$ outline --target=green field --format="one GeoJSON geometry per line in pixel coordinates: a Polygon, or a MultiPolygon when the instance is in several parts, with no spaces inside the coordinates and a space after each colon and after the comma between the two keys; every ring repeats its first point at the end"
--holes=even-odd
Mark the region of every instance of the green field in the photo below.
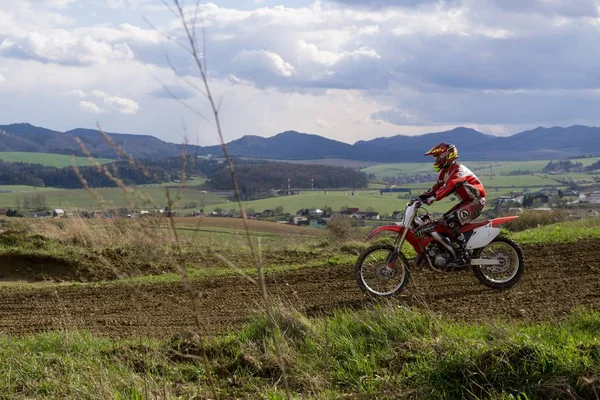
{"type": "MultiPolygon", "coordinates": [[[[399,198],[400,193],[384,193],[382,196],[378,190],[356,190],[353,197],[351,191],[330,191],[326,194],[322,191],[304,192],[300,195],[292,196],[286,196],[243,202],[245,209],[252,209],[257,212],[261,212],[267,209],[273,209],[279,206],[283,207],[285,213],[294,213],[303,208],[322,208],[328,205],[334,211],[339,211],[346,207],[358,208],[363,212],[370,208],[384,215],[389,215],[396,211],[405,209],[408,198],[408,193],[401,193],[405,198],[399,198]]],[[[426,208],[433,212],[445,212],[456,203],[455,198],[451,196],[426,208]]],[[[494,190],[489,192],[487,199],[489,205],[498,197],[507,195],[510,191],[520,189],[516,187],[511,189],[494,190]]],[[[210,205],[207,210],[218,208],[227,210],[237,208],[236,204],[232,202],[210,205]]],[[[414,196],[421,194],[421,190],[415,190],[414,196]]]]}
{"type": "MultiPolygon", "coordinates": [[[[119,188],[98,188],[94,190],[105,202],[99,201],[90,193],[84,189],[69,189],[39,188],[24,186],[0,186],[0,208],[14,208],[18,198],[22,205],[24,197],[43,192],[49,209],[62,208],[66,210],[81,209],[117,208],[137,206],[139,208],[162,208],[168,205],[166,192],[167,188],[160,185],[146,185],[138,187],[134,190],[126,193],[119,188]],[[5,190],[13,190],[8,193],[4,193],[5,190]]],[[[207,206],[226,203],[225,196],[212,193],[206,193],[198,188],[184,188],[180,190],[176,187],[170,187],[169,191],[174,201],[179,192],[179,198],[176,203],[179,208],[191,203],[196,203],[195,209],[200,209],[203,204],[207,206]]]]}
{"type": "MultiPolygon", "coordinates": [[[[505,162],[497,161],[484,162],[480,161],[466,161],[463,163],[480,177],[494,175],[505,175],[519,170],[535,172],[539,172],[547,165],[550,160],[538,160],[534,161],[509,161],[505,162]]],[[[380,164],[360,170],[367,174],[373,174],[378,178],[410,175],[417,174],[428,174],[435,173],[430,162],[425,162],[421,163],[380,164]]],[[[596,157],[592,158],[574,159],[571,162],[581,162],[584,166],[588,166],[600,160],[600,158],[596,157]]]]}
{"type": "MultiPolygon", "coordinates": [[[[376,184],[371,183],[368,189],[356,190],[352,196],[352,190],[342,191],[311,191],[304,191],[301,195],[286,197],[281,197],[245,202],[244,206],[258,212],[282,206],[285,212],[293,213],[302,208],[322,208],[329,205],[336,212],[345,207],[358,207],[362,212],[371,209],[385,215],[405,208],[407,194],[403,194],[405,198],[399,198],[399,193],[385,193],[381,195],[376,184]]],[[[549,161],[530,161],[528,162],[478,162],[468,163],[469,167],[476,171],[486,188],[488,205],[492,203],[499,197],[505,196],[514,191],[535,190],[535,188],[550,187],[564,188],[565,184],[557,181],[563,179],[572,179],[578,181],[586,179],[590,180],[594,176],[582,173],[574,173],[555,175],[542,174],[538,172],[527,175],[515,175],[511,176],[506,174],[519,170],[540,171],[549,161]]],[[[379,177],[386,176],[407,176],[413,174],[434,173],[431,163],[408,163],[404,164],[382,164],[366,168],[361,171],[370,174],[374,174],[379,177]]],[[[412,195],[418,195],[430,187],[434,182],[428,182],[400,185],[404,188],[413,190],[412,195]]],[[[456,199],[451,198],[435,204],[428,209],[433,212],[443,212],[447,210],[454,204],[456,199]]],[[[219,208],[228,210],[236,205],[228,204],[216,204],[207,209],[219,208]]],[[[598,158],[576,160],[588,165],[598,160],[598,158]]]]}
{"type": "MultiPolygon", "coordinates": [[[[541,187],[539,186],[549,187],[556,186],[554,187],[564,186],[555,179],[541,175],[530,175],[508,176],[484,176],[479,176],[487,191],[492,192],[496,191],[495,188],[506,189],[515,188],[513,189],[532,187],[541,187]]],[[[426,189],[431,187],[434,182],[429,183],[424,183],[401,185],[403,187],[414,189],[426,189]]]]}
{"type": "MultiPolygon", "coordinates": [[[[136,190],[144,196],[139,196],[135,193],[128,195],[118,188],[102,188],[95,190],[104,201],[100,202],[83,189],[67,190],[48,188],[39,188],[15,185],[7,186],[0,186],[0,208],[16,207],[17,200],[36,193],[44,193],[49,208],[80,209],[115,208],[135,206],[142,208],[161,208],[167,205],[165,190],[168,186],[173,193],[182,186],[179,208],[194,202],[197,209],[203,208],[208,211],[218,208],[226,210],[237,209],[237,204],[227,199],[224,194],[204,193],[205,187],[205,178],[191,178],[182,185],[172,182],[157,184],[139,185],[136,190]],[[146,196],[152,200],[147,202],[146,196]]],[[[385,193],[381,195],[378,189],[384,187],[384,184],[370,182],[368,189],[356,190],[354,196],[351,189],[346,190],[312,191],[304,191],[298,196],[278,197],[246,202],[244,206],[258,212],[282,206],[285,212],[294,213],[301,208],[322,208],[327,206],[338,212],[344,207],[357,207],[362,211],[373,210],[385,215],[405,208],[407,193],[400,199],[398,193],[385,193]]],[[[496,198],[506,195],[513,191],[532,190],[543,187],[566,187],[558,180],[591,181],[595,176],[583,173],[569,173],[552,175],[536,172],[526,175],[506,175],[517,170],[540,171],[549,161],[528,161],[526,162],[466,162],[467,166],[476,172],[486,187],[488,204],[492,203],[496,198]]],[[[378,177],[392,176],[399,177],[414,174],[435,174],[430,163],[382,164],[362,169],[365,173],[374,174],[378,177]]],[[[405,188],[413,190],[413,196],[421,193],[433,185],[433,181],[427,182],[399,185],[405,188]]],[[[430,210],[434,212],[443,212],[452,206],[456,200],[452,198],[433,205],[430,210]]],[[[46,163],[62,160],[70,166],[71,160],[69,156],[45,154],[43,158],[46,163]]],[[[574,160],[589,166],[600,158],[574,160]]],[[[0,153],[6,155],[22,154],[31,157],[33,153],[0,153]]],[[[77,162],[87,162],[86,158],[79,158],[77,162]]],[[[106,162],[111,160],[100,160],[106,162]]]]}
{"type": "Polygon", "coordinates": [[[47,192],[58,191],[63,189],[48,187],[36,187],[24,185],[0,185],[0,193],[4,194],[9,193],[16,192],[26,194],[32,193],[47,192]]]}
{"type": "MultiPolygon", "coordinates": [[[[44,153],[18,152],[0,152],[0,160],[7,162],[18,162],[38,164],[59,168],[71,166],[74,164],[78,166],[86,166],[95,165],[85,157],[73,157],[68,155],[44,153]]],[[[101,163],[109,163],[115,161],[110,159],[96,158],[95,161],[101,163]]]]}

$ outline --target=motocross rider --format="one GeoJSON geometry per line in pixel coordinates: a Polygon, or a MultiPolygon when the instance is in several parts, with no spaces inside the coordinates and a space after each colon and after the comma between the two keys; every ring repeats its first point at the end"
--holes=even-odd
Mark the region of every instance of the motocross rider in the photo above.
{"type": "Polygon", "coordinates": [[[458,262],[462,264],[470,263],[470,258],[465,238],[461,231],[461,227],[479,216],[485,205],[485,190],[481,182],[472,171],[463,165],[456,162],[459,153],[453,144],[440,143],[427,152],[425,156],[431,155],[435,158],[434,169],[440,172],[437,182],[433,187],[419,196],[422,202],[429,205],[455,193],[462,201],[443,215],[446,228],[451,234],[450,238],[460,246],[457,253],[458,262]]]}

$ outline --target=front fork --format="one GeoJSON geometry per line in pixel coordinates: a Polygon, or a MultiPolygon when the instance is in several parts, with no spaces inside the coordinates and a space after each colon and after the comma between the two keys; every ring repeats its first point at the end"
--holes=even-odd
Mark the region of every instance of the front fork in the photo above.
{"type": "Polygon", "coordinates": [[[407,235],[408,229],[406,226],[402,233],[398,235],[393,245],[395,250],[388,256],[387,263],[387,270],[394,269],[395,261],[396,263],[401,248],[405,241],[407,235]]]}

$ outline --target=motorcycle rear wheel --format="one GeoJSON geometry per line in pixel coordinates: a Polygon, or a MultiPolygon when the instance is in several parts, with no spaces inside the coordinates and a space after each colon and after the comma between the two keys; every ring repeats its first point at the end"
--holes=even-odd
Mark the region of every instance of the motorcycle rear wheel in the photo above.
{"type": "Polygon", "coordinates": [[[404,288],[408,282],[410,276],[408,259],[400,252],[398,252],[392,268],[388,268],[387,262],[389,258],[395,251],[394,246],[387,244],[376,244],[366,249],[359,257],[355,265],[355,272],[358,285],[365,293],[373,297],[391,297],[400,293],[404,288]]]}
{"type": "Polygon", "coordinates": [[[479,258],[503,260],[506,265],[500,266],[489,266],[483,265],[479,266],[475,265],[472,267],[474,275],[483,284],[489,287],[497,289],[502,289],[510,287],[517,283],[523,274],[524,268],[524,257],[523,252],[519,245],[508,237],[502,236],[498,236],[491,242],[482,248],[475,251],[472,258],[479,258]]]}

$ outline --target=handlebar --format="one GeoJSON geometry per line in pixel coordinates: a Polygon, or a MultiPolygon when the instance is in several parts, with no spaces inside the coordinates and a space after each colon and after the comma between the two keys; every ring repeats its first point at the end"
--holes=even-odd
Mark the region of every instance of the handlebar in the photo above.
{"type": "Polygon", "coordinates": [[[409,201],[408,206],[412,206],[416,204],[414,203],[418,203],[416,205],[417,208],[424,204],[423,203],[419,198],[414,198],[409,201]]]}

